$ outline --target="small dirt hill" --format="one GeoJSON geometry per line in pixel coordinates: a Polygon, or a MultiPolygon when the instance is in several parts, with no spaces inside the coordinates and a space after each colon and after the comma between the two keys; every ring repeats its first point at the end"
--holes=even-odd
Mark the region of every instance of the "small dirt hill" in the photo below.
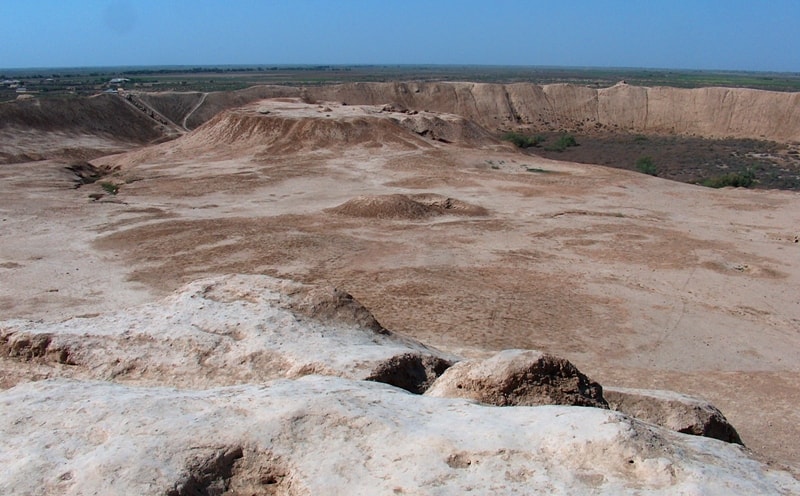
{"type": "Polygon", "coordinates": [[[486,209],[455,199],[433,194],[421,194],[408,196],[401,194],[361,196],[349,200],[339,206],[329,209],[330,213],[351,217],[386,219],[418,220],[445,214],[482,216],[487,214],[486,209]]]}

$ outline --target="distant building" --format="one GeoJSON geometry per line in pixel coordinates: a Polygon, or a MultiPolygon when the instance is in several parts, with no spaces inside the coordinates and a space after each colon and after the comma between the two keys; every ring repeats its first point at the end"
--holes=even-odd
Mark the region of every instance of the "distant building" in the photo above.
{"type": "Polygon", "coordinates": [[[126,78],[114,78],[109,81],[109,84],[122,84],[128,82],[130,82],[130,79],[126,78]]]}

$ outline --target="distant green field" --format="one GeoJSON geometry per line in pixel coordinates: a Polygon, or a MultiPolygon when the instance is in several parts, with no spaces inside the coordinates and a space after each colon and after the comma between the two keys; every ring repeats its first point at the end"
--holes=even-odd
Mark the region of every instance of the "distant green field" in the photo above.
{"type": "MultiPolygon", "coordinates": [[[[350,82],[378,82],[407,80],[426,81],[465,81],[507,83],[526,82],[540,84],[569,83],[594,87],[608,87],[622,80],[634,85],[692,88],[713,86],[740,87],[779,91],[800,91],[800,73],[776,73],[620,68],[580,68],[493,66],[413,66],[397,65],[345,66],[260,66],[168,67],[123,67],[0,69],[0,80],[19,80],[19,86],[39,96],[71,94],[94,94],[117,86],[108,82],[113,78],[125,78],[131,80],[123,84],[124,88],[157,91],[214,91],[235,90],[259,84],[300,85],[306,86],[350,82]]],[[[17,90],[10,83],[0,86],[0,101],[17,98],[17,90]]]]}

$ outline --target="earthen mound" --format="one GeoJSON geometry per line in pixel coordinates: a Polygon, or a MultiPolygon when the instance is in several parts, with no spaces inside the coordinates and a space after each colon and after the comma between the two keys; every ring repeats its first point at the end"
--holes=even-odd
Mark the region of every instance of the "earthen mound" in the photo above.
{"type": "Polygon", "coordinates": [[[390,333],[376,319],[372,313],[350,294],[338,288],[326,287],[310,289],[299,293],[293,293],[291,300],[287,307],[297,313],[305,315],[322,322],[353,325],[381,333],[390,333]]]}
{"type": "Polygon", "coordinates": [[[343,204],[328,210],[329,212],[344,216],[353,217],[385,219],[392,219],[415,220],[424,219],[436,215],[437,211],[432,207],[416,201],[402,194],[392,194],[394,195],[360,196],[349,200],[343,204]]]}
{"type": "Polygon", "coordinates": [[[412,200],[432,208],[441,213],[445,213],[455,215],[481,216],[488,215],[488,211],[483,207],[465,202],[454,198],[432,193],[421,193],[417,194],[409,195],[412,200]]]}
{"type": "Polygon", "coordinates": [[[336,207],[327,210],[331,213],[351,217],[406,220],[418,220],[444,214],[481,216],[487,214],[486,209],[456,199],[434,194],[422,194],[412,195],[394,194],[392,195],[370,195],[356,197],[336,207]]]}
{"type": "Polygon", "coordinates": [[[487,404],[500,406],[533,405],[569,405],[608,408],[607,404],[603,397],[603,388],[583,374],[567,360],[532,350],[505,350],[485,360],[467,360],[459,362],[446,371],[426,392],[427,396],[462,398],[468,398],[487,404]]]}
{"type": "Polygon", "coordinates": [[[619,411],[635,418],[683,433],[713,438],[732,443],[743,444],[736,430],[718,409],[706,401],[669,391],[605,387],[604,397],[612,410],[619,411]]]}

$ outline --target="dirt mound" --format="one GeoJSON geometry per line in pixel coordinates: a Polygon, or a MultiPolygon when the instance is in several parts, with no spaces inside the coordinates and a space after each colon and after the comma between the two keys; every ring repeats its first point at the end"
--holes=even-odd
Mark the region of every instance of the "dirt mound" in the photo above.
{"type": "Polygon", "coordinates": [[[195,158],[202,154],[227,158],[247,155],[258,160],[270,160],[277,155],[294,155],[304,152],[330,152],[357,147],[378,150],[412,151],[433,148],[442,142],[470,147],[505,146],[479,126],[458,116],[446,114],[419,113],[412,115],[385,111],[379,106],[351,106],[332,103],[322,104],[309,104],[295,98],[277,98],[268,100],[262,100],[247,106],[222,112],[199,128],[176,140],[110,159],[110,163],[125,167],[163,156],[183,156],[195,158]]]}
{"type": "Polygon", "coordinates": [[[339,206],[328,210],[333,213],[351,217],[386,219],[398,219],[415,220],[427,218],[436,214],[435,209],[414,200],[402,194],[395,194],[391,195],[371,196],[360,196],[352,199],[339,206]]]}
{"type": "Polygon", "coordinates": [[[328,287],[305,290],[292,295],[292,302],[288,305],[289,309],[319,321],[329,323],[339,323],[349,325],[353,325],[384,334],[390,333],[375,318],[373,314],[350,294],[337,288],[328,287]]]}
{"type": "Polygon", "coordinates": [[[429,396],[442,397],[467,398],[491,405],[501,406],[564,405],[587,406],[607,408],[607,404],[603,397],[603,389],[599,384],[591,380],[565,359],[531,350],[505,350],[485,360],[467,360],[457,363],[442,374],[425,394],[429,396]]]}
{"type": "Polygon", "coordinates": [[[481,207],[472,205],[458,200],[434,194],[421,194],[408,196],[401,194],[384,195],[359,196],[327,211],[342,216],[367,218],[417,220],[443,214],[480,215],[486,215],[486,210],[481,207]]]}
{"type": "Polygon", "coordinates": [[[354,113],[336,118],[329,118],[322,113],[294,115],[290,112],[280,113],[274,109],[265,111],[263,103],[259,108],[225,111],[180,141],[180,146],[193,150],[212,151],[223,145],[228,151],[241,152],[251,152],[257,155],[291,154],[306,151],[336,149],[342,147],[362,146],[370,148],[389,146],[410,150],[428,146],[424,141],[402,129],[390,120],[373,118],[363,113],[354,113]]]}

